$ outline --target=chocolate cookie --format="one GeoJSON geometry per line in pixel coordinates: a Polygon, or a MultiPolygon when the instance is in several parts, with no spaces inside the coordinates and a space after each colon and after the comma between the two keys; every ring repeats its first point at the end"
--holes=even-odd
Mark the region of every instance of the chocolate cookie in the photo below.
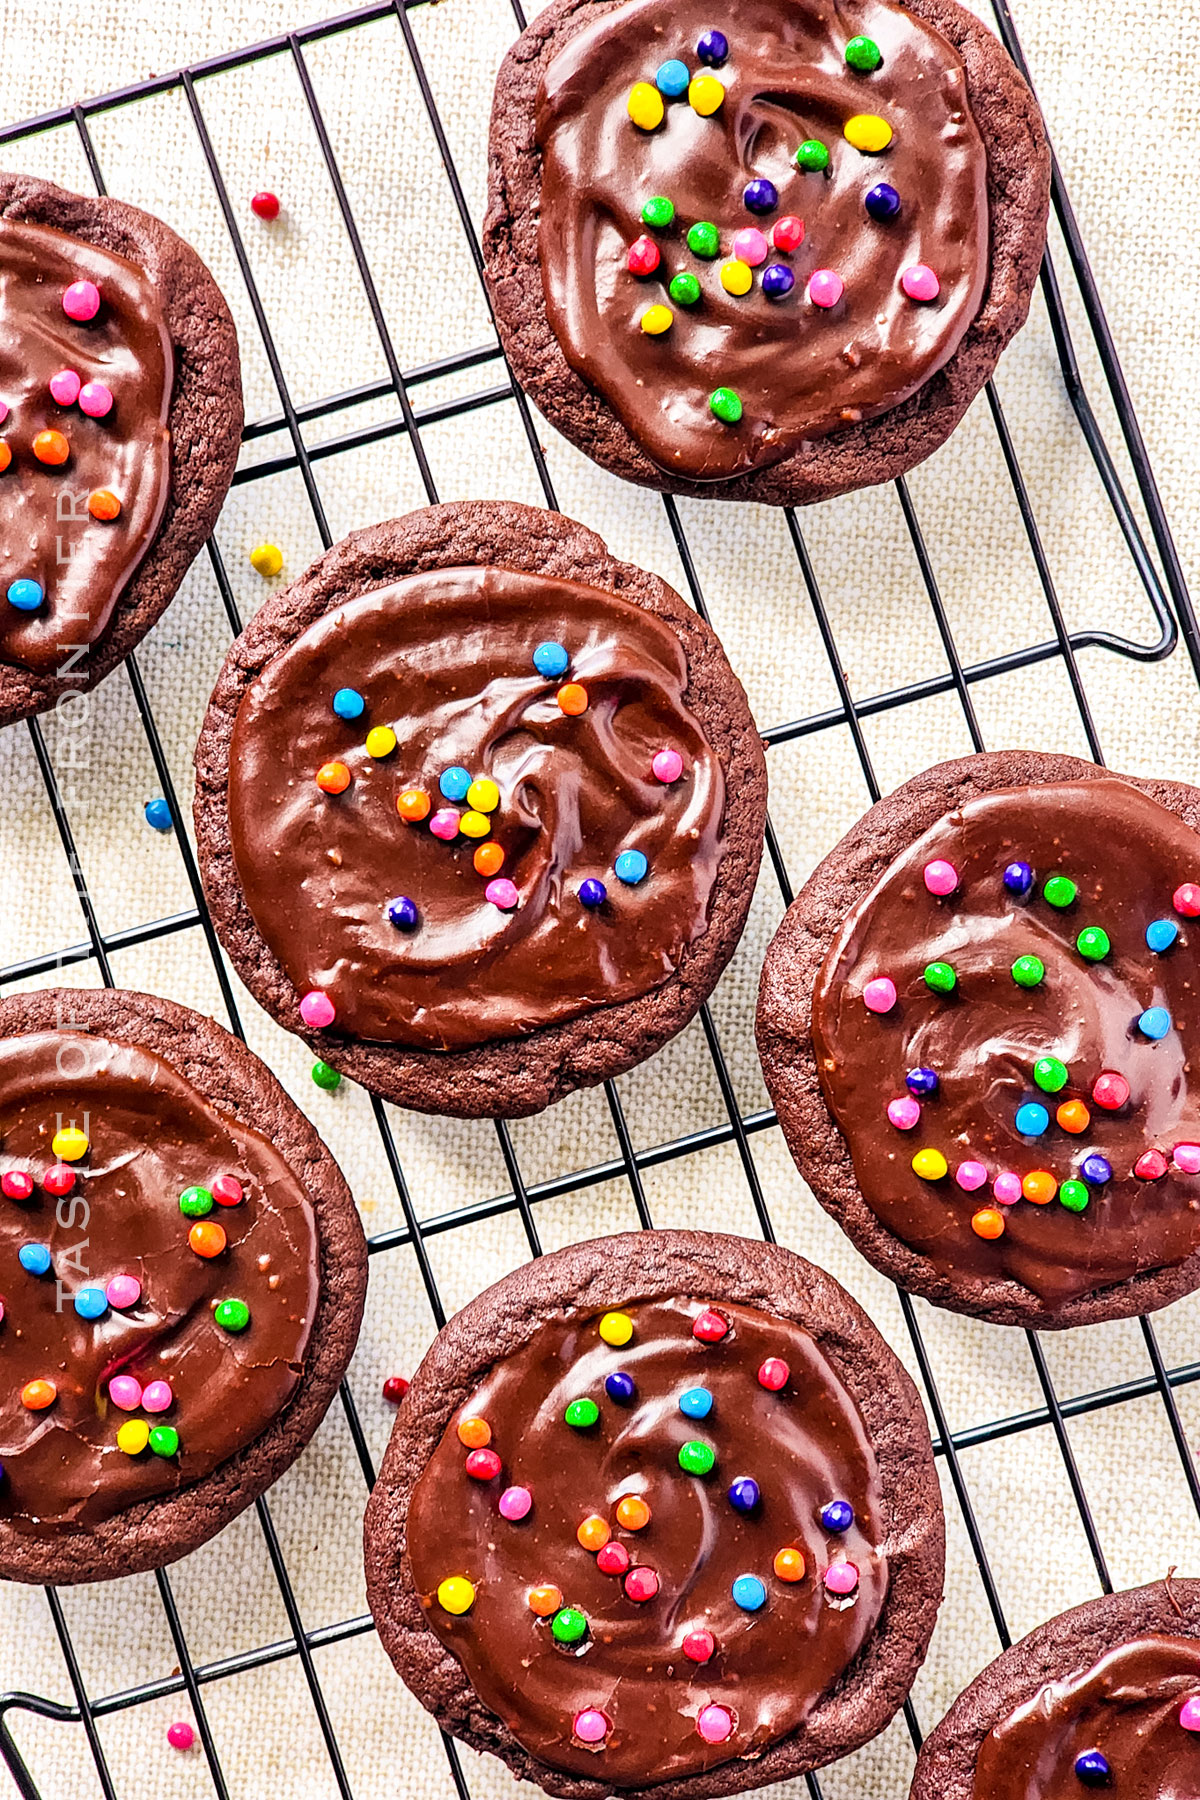
{"type": "Polygon", "coordinates": [[[994,36],[955,0],[861,0],[831,8],[810,0],[741,0],[716,22],[710,0],[681,0],[665,14],[658,0],[553,0],[527,27],[500,67],[492,114],[485,267],[503,345],[518,379],[554,426],[605,468],[641,484],[686,494],[784,504],[808,503],[902,475],[944,442],[991,374],[1002,350],[1025,319],[1045,240],[1051,161],[1035,99],[994,36]]]}
{"type": "Polygon", "coordinates": [[[924,1412],[909,1378],[861,1310],[830,1276],[782,1248],[718,1234],[656,1231],[581,1243],[527,1265],[469,1304],[443,1329],[412,1382],[366,1514],[367,1591],[382,1641],[405,1682],[444,1727],[565,1800],[599,1800],[615,1791],[662,1800],[703,1800],[771,1783],[822,1765],[877,1735],[901,1704],[924,1657],[942,1593],[944,1518],[924,1412]]]}
{"type": "Polygon", "coordinates": [[[975,756],[934,767],[876,805],[821,864],[787,914],[767,954],[760,991],[757,1034],[765,1075],[792,1153],[817,1197],[879,1270],[938,1304],[1002,1323],[1059,1328],[1147,1312],[1200,1285],[1200,1025],[1194,973],[1200,934],[1200,791],[1177,783],[1121,777],[1071,757],[1013,751],[975,756]]]}
{"type": "Polygon", "coordinates": [[[217,517],[235,469],[243,420],[238,347],[232,317],[214,281],[196,253],[159,220],[118,200],[80,197],[32,176],[0,174],[0,488],[10,526],[0,553],[0,724],[31,715],[92,687],[136,645],[164,611],[217,517]]]}
{"type": "Polygon", "coordinates": [[[918,1759],[910,1800],[1078,1800],[1091,1789],[1103,1789],[1119,1800],[1172,1800],[1200,1792],[1200,1581],[1169,1578],[1164,1581],[1091,1601],[1051,1620],[1004,1653],[963,1692],[926,1742],[918,1759]]]}
{"type": "Polygon", "coordinates": [[[19,995],[0,1005],[0,1577],[31,1582],[89,1582],[160,1567],[196,1549],[251,1503],[296,1459],[323,1417],[354,1350],[366,1290],[366,1246],[350,1191],[320,1138],[258,1058],[209,1019],[158,997],[118,991],[59,990],[19,995]]]}
{"type": "Polygon", "coordinates": [[[612,558],[596,535],[559,515],[510,503],[467,503],[437,506],[349,536],[264,606],[228,654],[197,747],[196,825],[204,883],[220,936],[259,1003],[337,1068],[377,1093],[409,1107],[464,1116],[521,1116],[643,1061],[690,1020],[730,958],[745,921],[760,858],[766,787],[764,754],[741,688],[712,632],[662,579],[612,558]]]}

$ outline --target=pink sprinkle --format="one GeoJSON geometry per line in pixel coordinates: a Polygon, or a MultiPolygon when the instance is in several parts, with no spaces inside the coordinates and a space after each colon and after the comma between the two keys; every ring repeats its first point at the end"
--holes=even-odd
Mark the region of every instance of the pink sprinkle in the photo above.
{"type": "Polygon", "coordinates": [[[0,1323],[2,1323],[5,1315],[4,1301],[0,1300],[0,1323]]]}
{"type": "Polygon", "coordinates": [[[299,1009],[303,1022],[311,1028],[322,1029],[330,1025],[335,1017],[335,1008],[327,994],[319,990],[312,990],[302,997],[299,1009]]]}
{"type": "Polygon", "coordinates": [[[502,1516],[509,1521],[519,1521],[527,1516],[532,1506],[532,1495],[526,1487],[514,1486],[505,1490],[499,1500],[499,1509],[502,1516]]]}
{"type": "Polygon", "coordinates": [[[880,1014],[890,1011],[896,1003],[897,991],[894,983],[889,977],[879,977],[868,982],[864,987],[863,996],[864,1003],[869,1011],[880,1014]]]}
{"type": "Polygon", "coordinates": [[[143,1391],[141,1403],[145,1411],[152,1413],[166,1412],[173,1404],[173,1394],[170,1385],[164,1380],[155,1380],[147,1385],[143,1391]]]}
{"type": "Polygon", "coordinates": [[[825,1587],[830,1593],[841,1596],[851,1594],[858,1585],[859,1573],[857,1568],[850,1560],[836,1561],[826,1569],[823,1579],[825,1587]]]}
{"type": "Polygon", "coordinates": [[[434,836],[444,841],[452,841],[459,833],[460,813],[452,808],[443,808],[434,813],[430,821],[430,830],[434,836]]]}
{"type": "Polygon", "coordinates": [[[984,1185],[987,1179],[987,1171],[984,1165],[975,1160],[966,1160],[959,1165],[955,1172],[955,1180],[958,1186],[969,1192],[974,1191],[984,1185]]]}
{"type": "Polygon", "coordinates": [[[932,301],[938,297],[940,290],[940,283],[938,277],[928,266],[917,263],[903,270],[900,280],[903,291],[911,299],[924,302],[932,301]]]}
{"type": "Polygon", "coordinates": [[[517,907],[519,900],[519,893],[514,883],[507,878],[501,877],[488,883],[485,889],[485,898],[502,911],[511,911],[517,907]]]}
{"type": "Polygon", "coordinates": [[[9,408],[6,402],[0,401],[0,424],[3,424],[9,414],[9,408]]]}
{"type": "Polygon", "coordinates": [[[844,284],[841,277],[832,269],[819,269],[813,273],[809,281],[807,293],[811,303],[821,308],[826,309],[833,307],[841,300],[844,292],[844,284]]]}
{"type": "Polygon", "coordinates": [[[81,385],[80,377],[74,370],[64,369],[52,376],[49,382],[49,388],[53,399],[61,406],[67,407],[73,404],[79,396],[81,385]]]}
{"type": "Polygon", "coordinates": [[[887,1116],[891,1124],[898,1129],[905,1131],[913,1129],[921,1118],[921,1105],[913,1098],[907,1096],[891,1100],[887,1107],[887,1116]]]}
{"type": "Polygon", "coordinates": [[[683,760],[678,751],[672,748],[666,748],[656,753],[652,762],[652,771],[656,779],[665,784],[670,784],[679,779],[683,769],[683,760]]]}
{"type": "Polygon", "coordinates": [[[105,417],[112,410],[114,402],[111,390],[102,382],[92,381],[84,385],[78,395],[79,406],[86,415],[96,418],[105,417]]]}
{"type": "Polygon", "coordinates": [[[181,1750],[190,1750],[195,1742],[195,1733],[193,1727],[185,1721],[178,1721],[170,1725],[167,1732],[168,1742],[175,1748],[181,1750]]]}
{"type": "Polygon", "coordinates": [[[736,232],[733,241],[733,253],[735,257],[752,267],[756,267],[766,259],[769,247],[764,234],[755,227],[748,227],[736,232]]]}
{"type": "Polygon", "coordinates": [[[83,280],[69,285],[63,294],[62,303],[63,309],[67,316],[78,322],[85,322],[94,318],[99,310],[101,297],[98,287],[89,280],[83,280]]]}
{"type": "Polygon", "coordinates": [[[1022,1197],[1022,1185],[1020,1177],[1011,1172],[1002,1172],[993,1183],[993,1194],[997,1201],[1004,1205],[1012,1205],[1022,1197]]]}
{"type": "Polygon", "coordinates": [[[1183,1143],[1175,1145],[1173,1152],[1173,1159],[1176,1167],[1186,1174],[1193,1174],[1200,1173],[1200,1145],[1183,1143]]]}
{"type": "Polygon", "coordinates": [[[113,1278],[106,1287],[106,1297],[110,1306],[117,1310],[128,1310],[136,1305],[141,1297],[142,1290],[140,1281],[136,1278],[128,1275],[120,1275],[113,1278]]]}
{"type": "Polygon", "coordinates": [[[1200,1696],[1190,1696],[1182,1705],[1179,1715],[1179,1723],[1186,1730],[1195,1732],[1200,1731],[1200,1696]]]}
{"type": "Polygon", "coordinates": [[[727,1708],[714,1704],[708,1704],[700,1709],[697,1718],[697,1730],[707,1744],[723,1744],[733,1732],[735,1722],[733,1714],[727,1708]]]}
{"type": "Polygon", "coordinates": [[[123,1411],[131,1412],[138,1408],[142,1401],[143,1393],[141,1385],[135,1378],[127,1375],[117,1375],[110,1380],[108,1386],[109,1397],[113,1404],[123,1411]]]}
{"type": "Polygon", "coordinates": [[[926,865],[924,871],[924,880],[928,891],[937,896],[946,896],[954,892],[958,885],[958,874],[952,864],[943,859],[935,859],[926,865]]]}
{"type": "Polygon", "coordinates": [[[593,1744],[602,1742],[609,1731],[609,1721],[604,1713],[594,1708],[585,1708],[575,1715],[573,1726],[574,1735],[582,1743],[593,1744]]]}

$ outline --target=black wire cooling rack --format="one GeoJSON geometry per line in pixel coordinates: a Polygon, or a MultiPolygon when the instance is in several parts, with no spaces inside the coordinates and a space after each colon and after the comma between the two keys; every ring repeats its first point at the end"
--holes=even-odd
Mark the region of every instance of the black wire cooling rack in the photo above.
{"type": "MultiPolygon", "coordinates": [[[[547,507],[558,504],[536,425],[495,341],[404,370],[400,364],[305,55],[307,46],[384,20],[396,22],[395,54],[408,59],[475,270],[483,273],[479,240],[406,3],[377,3],[1,129],[0,143],[13,144],[58,127],[76,130],[98,192],[107,190],[88,121],[149,96],[181,92],[220,206],[278,396],[279,412],[246,425],[245,440],[284,436],[291,447],[239,471],[236,484],[298,470],[323,546],[333,542],[312,465],[391,436],[406,434],[429,502],[439,497],[420,434],[423,426],[498,402],[516,406],[547,507]],[[386,362],[388,378],[295,405],[206,120],[200,93],[207,79],[279,58],[291,59],[386,362]],[[312,420],[390,398],[399,413],[308,447],[300,428],[312,420]],[[442,376],[494,364],[500,380],[481,391],[419,407],[412,391],[442,376]]],[[[989,385],[985,398],[1048,613],[1051,635],[973,664],[960,658],[913,499],[904,479],[895,484],[920,579],[945,654],[944,670],[864,698],[852,694],[800,518],[788,510],[787,528],[837,693],[837,706],[766,729],[769,746],[847,727],[872,802],[880,792],[861,721],[941,694],[955,695],[974,749],[984,748],[971,690],[991,678],[1057,659],[1065,671],[1091,755],[1104,760],[1078,657],[1085,646],[1142,662],[1162,662],[1183,648],[1200,683],[1200,631],[1069,198],[1055,164],[1053,202],[1073,280],[1127,453],[1149,538],[1120,475],[1084,385],[1055,268],[1048,253],[1040,278],[1065,392],[1158,630],[1146,643],[1102,629],[1068,630],[1030,495],[997,391],[989,385]]],[[[23,1713],[83,1727],[103,1796],[119,1795],[97,1727],[103,1718],[171,1695],[187,1695],[215,1795],[231,1795],[205,1707],[205,1688],[271,1664],[298,1658],[338,1791],[347,1800],[354,1794],[313,1652],[370,1632],[369,1615],[307,1630],[267,1499],[256,1510],[291,1635],[206,1665],[192,1660],[168,1572],[155,1576],[179,1671],[118,1693],[89,1693],[60,1598],[52,1587],[45,1594],[75,1702],[70,1706],[25,1691],[0,1695],[0,1753],[23,1800],[44,1800],[13,1733],[23,1713]]],[[[717,1145],[735,1145],[762,1235],[776,1237],[749,1140],[776,1123],[770,1109],[743,1113],[711,1012],[706,1005],[700,1016],[727,1121],[636,1151],[616,1085],[604,1086],[620,1157],[537,1182],[525,1181],[507,1125],[495,1124],[510,1191],[420,1221],[383,1104],[372,1104],[404,1223],[370,1238],[373,1256],[407,1245],[415,1256],[435,1325],[446,1313],[425,1240],[515,1210],[532,1255],[540,1254],[537,1203],[624,1180],[643,1228],[651,1225],[642,1172],[717,1145]]],[[[1044,1404],[956,1432],[950,1431],[917,1312],[904,1293],[898,1296],[933,1421],[936,1454],[943,1459],[1000,1645],[1011,1641],[1004,1608],[960,1460],[962,1450],[1050,1425],[1101,1588],[1112,1591],[1109,1570],[1067,1428],[1068,1420],[1157,1394],[1198,1516],[1200,1487],[1174,1390],[1200,1379],[1200,1360],[1168,1368],[1150,1320],[1137,1321],[1147,1354],[1145,1374],[1068,1398],[1058,1397],[1039,1337],[1026,1334],[1044,1404]]],[[[231,1028],[242,1035],[236,999],[208,913],[164,747],[135,655],[126,666],[151,757],[176,824],[175,838],[194,903],[189,909],[104,936],[39,722],[27,726],[87,933],[80,941],[0,970],[0,987],[91,960],[105,985],[113,985],[110,957],[131,946],[198,929],[205,939],[231,1028]]],[[[662,502],[693,606],[707,618],[706,603],[679,510],[669,495],[662,502]]],[[[340,1397],[364,1481],[370,1486],[375,1469],[349,1381],[340,1397]]],[[[234,593],[215,540],[207,551],[232,633],[242,628],[234,593]]],[[[1028,73],[1007,0],[992,0],[998,32],[1019,67],[1028,73]]],[[[470,1800],[470,1785],[455,1742],[443,1734],[450,1784],[460,1800],[470,1800]]],[[[784,906],[794,895],[779,841],[768,823],[766,845],[784,906]]],[[[920,1745],[921,1726],[911,1699],[904,1714],[914,1745],[920,1745]]],[[[822,1800],[821,1779],[808,1776],[810,1800],[822,1800]]],[[[517,28],[525,25],[520,0],[510,0],[517,28]]]]}

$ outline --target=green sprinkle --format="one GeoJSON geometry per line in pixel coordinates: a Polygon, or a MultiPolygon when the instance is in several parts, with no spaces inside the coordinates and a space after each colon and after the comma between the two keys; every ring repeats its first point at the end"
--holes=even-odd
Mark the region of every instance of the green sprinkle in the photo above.
{"type": "Polygon", "coordinates": [[[323,1061],[317,1061],[313,1066],[311,1073],[313,1082],[322,1089],[331,1092],[336,1090],[340,1085],[342,1078],[339,1072],[330,1065],[323,1061]]]}
{"type": "Polygon", "coordinates": [[[1058,1198],[1062,1205],[1073,1212],[1082,1212],[1089,1203],[1090,1196],[1088,1187],[1082,1182],[1075,1180],[1066,1180],[1059,1189],[1058,1198]]]}
{"type": "Polygon", "coordinates": [[[1059,909],[1066,908],[1074,902],[1078,893],[1077,884],[1068,877],[1056,875],[1050,877],[1046,882],[1043,889],[1043,896],[1048,903],[1059,909]]]}
{"type": "Polygon", "coordinates": [[[568,1403],[564,1414],[565,1422],[574,1429],[581,1430],[587,1429],[595,1425],[599,1418],[599,1409],[595,1401],[590,1398],[581,1398],[568,1403]]]}
{"type": "Polygon", "coordinates": [[[149,1447],[155,1455],[167,1458],[175,1456],[178,1452],[180,1443],[178,1432],[171,1426],[157,1426],[150,1430],[149,1447]]]}
{"type": "Polygon", "coordinates": [[[848,66],[859,72],[872,72],[880,67],[883,59],[878,45],[871,39],[865,36],[856,36],[847,43],[845,50],[845,59],[848,66]]]}
{"type": "Polygon", "coordinates": [[[201,1218],[206,1216],[213,1210],[214,1200],[210,1191],[202,1187],[194,1186],[186,1189],[179,1197],[179,1208],[186,1217],[201,1218]]]}
{"type": "Polygon", "coordinates": [[[927,985],[934,992],[951,993],[958,983],[955,971],[949,964],[942,962],[933,962],[925,967],[924,978],[927,985]]]}
{"type": "Polygon", "coordinates": [[[807,140],[798,147],[794,160],[798,168],[812,172],[823,172],[828,168],[830,161],[830,154],[826,145],[818,140],[807,140]]]}
{"type": "Polygon", "coordinates": [[[678,1454],[679,1465],[684,1472],[697,1475],[705,1475],[712,1471],[716,1460],[715,1453],[711,1446],[700,1441],[692,1440],[683,1445],[678,1454]]]}
{"type": "Polygon", "coordinates": [[[736,424],[742,417],[743,409],[741,399],[731,388],[720,387],[710,394],[709,399],[710,410],[720,420],[728,424],[736,424]]]}
{"type": "Polygon", "coordinates": [[[671,225],[675,216],[675,208],[673,202],[665,196],[654,196],[646,201],[641,212],[642,221],[653,228],[663,229],[671,225]]]}
{"type": "Polygon", "coordinates": [[[679,305],[688,306],[694,305],[700,298],[701,294],[700,284],[696,276],[689,271],[682,271],[672,278],[669,285],[669,297],[679,305]]]}
{"type": "Polygon", "coordinates": [[[1109,937],[1103,929],[1098,927],[1090,927],[1081,931],[1076,940],[1076,946],[1080,954],[1087,960],[1098,961],[1107,956],[1111,948],[1109,937]]]}
{"type": "Polygon", "coordinates": [[[1030,988],[1038,986],[1044,979],[1045,969],[1041,960],[1033,955],[1023,955],[1016,960],[1012,966],[1011,972],[1014,982],[1021,987],[1030,988]]]}
{"type": "Polygon", "coordinates": [[[1047,1093],[1058,1093],[1069,1081],[1069,1073],[1065,1064],[1055,1057],[1042,1057],[1034,1064],[1033,1077],[1038,1087],[1047,1093]]]}
{"type": "Polygon", "coordinates": [[[720,244],[719,232],[714,223],[702,221],[692,225],[686,235],[687,246],[696,256],[709,260],[713,259],[719,254],[720,244]]]}
{"type": "Polygon", "coordinates": [[[232,1333],[240,1333],[250,1324],[250,1311],[246,1303],[239,1299],[228,1299],[219,1303],[214,1311],[215,1322],[223,1329],[232,1333]]]}
{"type": "Polygon", "coordinates": [[[551,1622],[551,1634],[557,1642],[565,1644],[576,1644],[588,1633],[588,1622],[586,1616],[575,1608],[564,1607],[555,1614],[551,1622]]]}

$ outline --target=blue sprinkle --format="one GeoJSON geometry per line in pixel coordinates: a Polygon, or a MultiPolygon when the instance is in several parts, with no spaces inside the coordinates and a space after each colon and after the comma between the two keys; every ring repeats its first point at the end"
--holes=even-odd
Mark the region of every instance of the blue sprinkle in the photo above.
{"type": "Polygon", "coordinates": [[[864,204],[868,215],[877,222],[886,223],[894,219],[899,213],[901,204],[900,197],[896,189],[887,183],[879,183],[866,194],[864,204]]]}
{"type": "MultiPolygon", "coordinates": [[[[749,1513],[757,1507],[760,1497],[759,1484],[751,1477],[741,1476],[734,1480],[728,1490],[728,1500],[735,1510],[742,1513],[749,1513]]],[[[736,1600],[737,1594],[736,1583],[734,1593],[736,1600]]]]}
{"type": "Polygon", "coordinates": [[[29,578],[20,578],[11,583],[7,590],[7,599],[12,606],[21,611],[30,612],[36,611],[44,600],[44,589],[37,581],[29,578]]]}
{"type": "Polygon", "coordinates": [[[854,1509],[848,1501],[838,1499],[827,1503],[821,1510],[821,1522],[824,1529],[829,1532],[843,1533],[854,1523],[854,1509]]]}
{"type": "Polygon", "coordinates": [[[1112,1178],[1112,1167],[1108,1159],[1098,1153],[1093,1152],[1085,1156],[1080,1166],[1080,1172],[1087,1183],[1093,1186],[1102,1186],[1112,1178]]]}
{"type": "Polygon", "coordinates": [[[712,29],[703,33],[697,43],[697,57],[703,62],[711,66],[720,66],[728,57],[729,49],[727,37],[720,30],[712,29]]]}
{"type": "Polygon", "coordinates": [[[1003,876],[1004,885],[1007,890],[1018,897],[1025,897],[1032,889],[1034,881],[1034,872],[1029,862],[1017,861],[1006,866],[1003,876]]]}
{"type": "Polygon", "coordinates": [[[636,1385],[632,1377],[627,1372],[617,1371],[606,1376],[605,1389],[610,1399],[625,1404],[634,1398],[636,1391],[636,1385]]]}
{"type": "Polygon", "coordinates": [[[911,1094],[919,1098],[926,1098],[936,1093],[941,1082],[935,1070],[925,1067],[919,1067],[909,1071],[906,1076],[906,1084],[911,1094]]]}
{"type": "Polygon", "coordinates": [[[778,204],[778,192],[774,184],[766,178],[756,178],[747,184],[743,193],[743,201],[747,209],[757,214],[765,214],[775,209],[778,204]]]}
{"type": "Polygon", "coordinates": [[[685,1391],[678,1400],[679,1411],[687,1417],[695,1419],[707,1418],[713,1406],[713,1397],[710,1391],[700,1386],[685,1391]]]}
{"type": "Polygon", "coordinates": [[[690,73],[686,65],[679,59],[670,59],[662,64],[656,73],[655,84],[659,92],[670,98],[677,98],[687,91],[690,83],[690,73]]]}
{"type": "Polygon", "coordinates": [[[1169,949],[1175,942],[1178,936],[1179,928],[1176,922],[1170,919],[1159,919],[1150,923],[1146,929],[1145,940],[1151,951],[1160,954],[1169,949]]]}
{"type": "Polygon", "coordinates": [[[157,831],[163,833],[171,832],[173,822],[170,806],[164,798],[156,797],[145,803],[144,816],[147,824],[157,831]]]}
{"type": "Polygon", "coordinates": [[[553,641],[544,641],[537,646],[533,653],[533,665],[538,673],[548,679],[554,679],[565,673],[569,665],[568,653],[562,645],[553,641]]]}
{"type": "Polygon", "coordinates": [[[1074,1771],[1078,1779],[1086,1786],[1097,1787],[1108,1785],[1111,1777],[1111,1766],[1105,1756],[1099,1750],[1091,1749],[1081,1753],[1075,1760],[1074,1771]]]}
{"type": "Polygon", "coordinates": [[[784,297],[794,289],[795,279],[791,269],[782,264],[771,264],[764,270],[761,280],[762,291],[769,299],[779,299],[784,297]]]}
{"type": "Polygon", "coordinates": [[[445,798],[453,802],[458,802],[464,799],[471,784],[471,776],[466,769],[458,765],[452,765],[443,771],[439,779],[440,792],[445,798]]]}
{"type": "Polygon", "coordinates": [[[760,1610],[766,1601],[766,1589],[759,1577],[749,1574],[743,1574],[736,1578],[732,1584],[731,1593],[735,1604],[744,1611],[752,1612],[760,1610]]]}
{"type": "Polygon", "coordinates": [[[100,1319],[109,1309],[105,1289],[97,1287],[86,1287],[79,1290],[74,1297],[74,1308],[79,1316],[88,1320],[100,1319]]]}
{"type": "Polygon", "coordinates": [[[20,1263],[25,1272],[42,1277],[50,1271],[52,1264],[51,1252],[47,1246],[39,1244],[26,1244],[21,1246],[18,1254],[20,1263]]]}
{"type": "Polygon", "coordinates": [[[1015,1117],[1015,1125],[1019,1134],[1029,1137],[1040,1137],[1048,1129],[1049,1115],[1045,1107],[1035,1102],[1026,1102],[1018,1108],[1015,1117]]]}
{"type": "Polygon", "coordinates": [[[601,881],[593,878],[588,878],[581,882],[578,891],[578,898],[583,906],[593,909],[598,908],[604,904],[607,898],[607,889],[601,881]]]}
{"type": "Polygon", "coordinates": [[[418,924],[418,909],[412,898],[400,896],[391,900],[386,907],[386,915],[390,923],[399,930],[410,931],[418,924]]]}
{"type": "Polygon", "coordinates": [[[334,713],[341,719],[349,721],[359,719],[365,710],[365,702],[363,696],[355,690],[349,687],[340,689],[334,694],[332,705],[334,713]]]}
{"type": "Polygon", "coordinates": [[[1166,1008],[1156,1006],[1145,1010],[1140,1016],[1137,1022],[1138,1028],[1145,1037],[1155,1041],[1163,1039],[1171,1028],[1171,1018],[1166,1008]]]}
{"type": "Polygon", "coordinates": [[[620,881],[626,884],[635,885],[644,879],[648,871],[648,862],[646,856],[639,850],[629,850],[620,853],[614,861],[614,871],[620,881]]]}

